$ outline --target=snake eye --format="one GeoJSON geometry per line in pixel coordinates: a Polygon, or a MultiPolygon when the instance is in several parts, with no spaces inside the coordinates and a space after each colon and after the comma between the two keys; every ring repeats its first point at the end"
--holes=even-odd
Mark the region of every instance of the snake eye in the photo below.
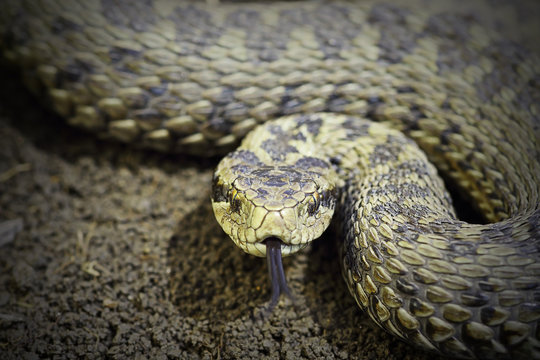
{"type": "Polygon", "coordinates": [[[321,199],[319,193],[316,192],[311,195],[311,196],[308,203],[307,211],[310,216],[313,216],[316,212],[318,209],[320,205],[320,201],[321,199]]]}
{"type": "Polygon", "coordinates": [[[238,191],[235,189],[231,189],[229,192],[229,199],[230,207],[231,211],[235,212],[239,212],[241,205],[241,203],[237,196],[238,195],[238,191]]]}

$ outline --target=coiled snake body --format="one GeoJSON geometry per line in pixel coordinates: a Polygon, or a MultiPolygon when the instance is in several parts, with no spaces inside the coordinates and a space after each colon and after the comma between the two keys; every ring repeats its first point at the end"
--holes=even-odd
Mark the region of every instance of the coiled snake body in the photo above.
{"type": "Polygon", "coordinates": [[[464,358],[540,358],[540,222],[539,189],[540,179],[539,68],[536,56],[480,27],[473,17],[441,10],[411,11],[401,5],[330,1],[290,2],[275,4],[209,4],[197,2],[147,1],[128,4],[103,1],[44,1],[37,3],[8,2],[0,18],[0,39],[4,56],[22,65],[29,87],[47,95],[47,101],[72,124],[82,126],[102,136],[162,150],[205,154],[226,152],[259,123],[267,123],[249,134],[240,148],[223,159],[216,171],[212,198],[215,214],[224,229],[245,252],[268,257],[274,275],[283,278],[279,257],[297,251],[323,232],[337,208],[344,278],[358,304],[383,328],[418,347],[464,358]],[[467,196],[489,224],[470,224],[456,219],[450,198],[432,163],[445,178],[467,196]]]}

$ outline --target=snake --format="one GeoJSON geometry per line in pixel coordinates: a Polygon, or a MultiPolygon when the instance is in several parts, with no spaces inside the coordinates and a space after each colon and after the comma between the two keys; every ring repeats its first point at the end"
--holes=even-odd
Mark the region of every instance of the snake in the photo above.
{"type": "Polygon", "coordinates": [[[160,151],[210,156],[227,154],[215,169],[211,199],[216,218],[224,230],[244,252],[267,258],[272,282],[272,306],[276,304],[281,293],[289,294],[281,258],[302,250],[332,223],[339,241],[343,277],[356,302],[382,329],[414,346],[454,358],[540,358],[540,61],[535,53],[492,30],[477,14],[436,3],[349,1],[217,2],[152,0],[138,2],[45,0],[41,1],[5,1],[0,17],[0,47],[4,61],[17,64],[28,87],[71,125],[81,127],[102,137],[160,151]],[[453,186],[484,219],[478,223],[459,219],[447,186],[453,186]]]}

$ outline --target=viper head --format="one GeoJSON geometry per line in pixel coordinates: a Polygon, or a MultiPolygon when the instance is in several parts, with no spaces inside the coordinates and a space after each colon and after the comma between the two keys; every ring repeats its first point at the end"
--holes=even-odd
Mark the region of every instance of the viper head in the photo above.
{"type": "Polygon", "coordinates": [[[265,240],[271,238],[281,240],[281,255],[286,256],[296,252],[321,235],[330,223],[335,208],[335,184],[332,180],[334,174],[332,168],[326,162],[303,159],[304,163],[310,162],[309,166],[299,161],[292,165],[272,166],[234,161],[236,155],[229,155],[219,165],[214,176],[212,202],[215,216],[225,232],[229,235],[236,244],[246,252],[258,256],[265,257],[267,250],[265,240]]]}
{"type": "Polygon", "coordinates": [[[213,208],[216,218],[224,230],[241,249],[250,254],[267,258],[268,268],[272,285],[272,295],[269,310],[277,304],[281,292],[291,296],[285,277],[281,258],[294,253],[303,248],[314,239],[320,236],[330,223],[335,208],[335,183],[331,180],[336,177],[331,167],[324,162],[313,158],[304,158],[293,165],[271,166],[255,161],[250,162],[237,160],[246,156],[233,153],[221,161],[214,176],[212,198],[213,208]]]}

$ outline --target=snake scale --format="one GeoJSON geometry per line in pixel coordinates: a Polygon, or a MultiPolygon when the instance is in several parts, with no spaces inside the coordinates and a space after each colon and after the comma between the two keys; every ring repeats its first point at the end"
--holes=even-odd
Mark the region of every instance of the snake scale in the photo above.
{"type": "Polygon", "coordinates": [[[264,257],[267,253],[275,292],[287,291],[280,257],[296,252],[322,233],[336,210],[336,229],[342,240],[343,275],[354,298],[376,323],[396,336],[419,347],[457,358],[540,358],[540,120],[540,68],[537,55],[487,29],[477,17],[420,2],[417,8],[408,4],[334,1],[293,1],[277,3],[230,3],[146,0],[137,2],[45,0],[4,2],[0,18],[0,44],[4,57],[21,66],[26,83],[72,125],[83,127],[104,137],[155,149],[207,155],[227,153],[248,133],[240,148],[223,158],[215,172],[212,199],[215,213],[223,228],[244,251],[264,257]],[[457,219],[439,173],[462,192],[486,219],[486,224],[471,224],[457,219]]]}

